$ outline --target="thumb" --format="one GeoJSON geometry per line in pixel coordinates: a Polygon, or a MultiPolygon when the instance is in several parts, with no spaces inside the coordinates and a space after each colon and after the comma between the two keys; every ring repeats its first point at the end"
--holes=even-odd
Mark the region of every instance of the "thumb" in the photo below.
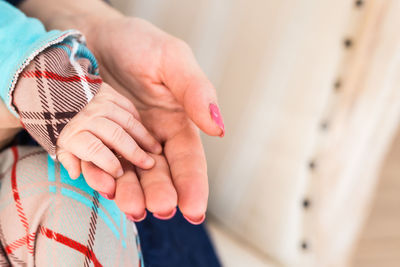
{"type": "Polygon", "coordinates": [[[71,153],[61,148],[57,148],[57,158],[68,172],[69,175],[71,179],[76,179],[80,176],[81,170],[80,166],[81,164],[81,160],[71,153]]]}
{"type": "Polygon", "coordinates": [[[187,44],[174,38],[165,48],[161,73],[163,82],[166,85],[177,100],[184,108],[186,113],[197,126],[208,135],[224,137],[225,132],[224,125],[220,110],[218,106],[216,92],[214,87],[205,75],[198,64],[191,50],[187,44]]]}

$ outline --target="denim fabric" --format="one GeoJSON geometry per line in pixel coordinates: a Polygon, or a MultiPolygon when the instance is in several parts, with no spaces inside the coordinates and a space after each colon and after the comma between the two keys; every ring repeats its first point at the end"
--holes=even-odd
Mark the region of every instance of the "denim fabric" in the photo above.
{"type": "Polygon", "coordinates": [[[144,262],[146,267],[220,267],[221,265],[219,261],[210,239],[206,231],[204,224],[196,226],[189,223],[183,218],[182,214],[178,211],[174,217],[167,221],[158,220],[149,213],[145,220],[136,224],[139,234],[144,262]]]}

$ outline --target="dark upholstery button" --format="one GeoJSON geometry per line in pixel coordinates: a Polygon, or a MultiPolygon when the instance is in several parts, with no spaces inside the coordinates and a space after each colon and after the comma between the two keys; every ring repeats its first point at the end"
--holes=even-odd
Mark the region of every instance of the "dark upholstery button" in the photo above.
{"type": "Polygon", "coordinates": [[[334,89],[337,91],[341,88],[342,84],[341,85],[341,81],[339,78],[334,84],[334,89]]]}
{"type": "Polygon", "coordinates": [[[345,48],[349,49],[350,48],[352,47],[353,43],[351,39],[347,38],[344,40],[344,44],[345,48]]]}
{"type": "Polygon", "coordinates": [[[329,126],[329,123],[327,121],[323,121],[320,125],[321,130],[327,130],[329,126]]]}
{"type": "Polygon", "coordinates": [[[302,241],[301,246],[302,250],[305,250],[309,249],[309,245],[308,242],[304,241],[302,241]]]}
{"type": "Polygon", "coordinates": [[[360,7],[363,6],[364,2],[363,0],[359,0],[355,1],[355,3],[356,7],[360,7]]]}
{"type": "Polygon", "coordinates": [[[311,201],[307,198],[306,198],[304,199],[303,200],[302,204],[304,208],[304,209],[308,209],[311,205],[311,201]]]}
{"type": "Polygon", "coordinates": [[[312,170],[316,168],[316,162],[313,160],[311,160],[308,165],[308,167],[312,170]]]}

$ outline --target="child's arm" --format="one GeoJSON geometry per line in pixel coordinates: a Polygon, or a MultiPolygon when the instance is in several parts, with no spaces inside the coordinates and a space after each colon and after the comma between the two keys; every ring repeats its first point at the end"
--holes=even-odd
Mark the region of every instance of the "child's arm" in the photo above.
{"type": "MultiPolygon", "coordinates": [[[[118,159],[106,146],[112,148],[138,166],[148,168],[153,164],[153,160],[135,143],[134,138],[145,148],[153,152],[159,153],[161,149],[160,145],[144,129],[134,116],[133,106],[129,106],[126,110],[117,107],[122,107],[124,103],[130,103],[126,99],[111,92],[111,88],[96,96],[102,84],[102,80],[98,75],[96,59],[85,46],[83,38],[79,32],[73,30],[65,32],[53,31],[48,33],[39,21],[29,18],[13,7],[4,2],[0,1],[0,41],[1,45],[0,54],[0,96],[10,111],[36,141],[52,155],[56,156],[58,138],[65,125],[89,103],[92,98],[99,99],[105,103],[104,107],[87,109],[99,117],[99,111],[109,112],[113,109],[112,115],[117,119],[134,118],[121,122],[129,125],[114,125],[122,121],[112,122],[107,121],[96,127],[95,123],[99,124],[98,119],[86,121],[85,127],[92,126],[90,134],[97,133],[96,138],[89,138],[86,132],[82,133],[86,128],[81,128],[81,132],[70,135],[64,134],[66,141],[60,143],[63,160],[73,157],[64,151],[72,152],[86,161],[92,161],[115,177],[122,173],[122,169],[118,159]],[[130,127],[135,127],[134,134],[142,132],[142,136],[131,136],[130,127]],[[110,130],[115,129],[129,129],[127,134],[124,130],[110,130]],[[103,95],[114,95],[108,99],[103,95]],[[115,126],[104,127],[105,123],[115,126]],[[122,138],[125,143],[119,143],[122,138]],[[140,139],[146,137],[151,139],[140,139]],[[70,146],[73,151],[69,151],[70,146]]],[[[11,132],[7,130],[3,142],[7,141],[11,132]]],[[[98,107],[100,101],[96,101],[92,106],[98,107]]],[[[76,174],[77,170],[73,170],[67,166],[72,173],[76,174]]],[[[67,129],[76,129],[80,127],[75,126],[67,129]]]]}
{"type": "Polygon", "coordinates": [[[33,57],[53,44],[61,42],[68,36],[77,35],[76,31],[67,31],[63,32],[57,31],[53,31],[47,32],[42,24],[36,19],[28,18],[21,12],[4,1],[0,1],[0,146],[2,147],[12,139],[17,132],[21,129],[21,125],[17,116],[11,105],[11,94],[20,73],[26,64],[28,64],[33,57]]]}
{"type": "Polygon", "coordinates": [[[36,57],[23,71],[13,92],[13,103],[22,123],[29,133],[53,156],[57,156],[69,172],[72,178],[77,178],[81,172],[80,165],[80,160],[92,162],[99,167],[114,177],[120,177],[123,173],[122,167],[117,157],[111,150],[112,149],[136,166],[145,169],[152,168],[154,161],[141,147],[153,153],[161,153],[161,147],[158,143],[148,132],[139,121],[138,113],[132,103],[103,82],[97,74],[96,62],[88,49],[76,39],[69,38],[60,44],[47,49],[36,57]]]}
{"type": "MultiPolygon", "coordinates": [[[[20,122],[33,138],[37,141],[54,157],[58,154],[70,173],[76,176],[82,169],[86,180],[95,190],[111,195],[115,193],[115,183],[122,184],[127,193],[132,194],[129,184],[136,183],[141,191],[139,181],[132,179],[127,183],[126,178],[134,178],[135,170],[133,165],[129,163],[122,178],[115,181],[113,177],[101,169],[107,170],[117,176],[120,165],[119,160],[111,149],[143,168],[148,168],[152,163],[150,156],[143,152],[143,148],[155,153],[161,153],[161,146],[143,127],[136,116],[137,112],[130,102],[122,96],[117,94],[97,76],[97,62],[84,44],[80,33],[73,30],[64,32],[56,31],[47,32],[38,20],[28,18],[18,10],[0,0],[0,97],[8,110],[6,114],[14,116],[13,120],[20,122]],[[112,186],[105,191],[103,181],[97,178],[106,178],[112,186]],[[112,159],[116,166],[109,168],[107,157],[112,159]],[[93,180],[86,178],[87,174],[96,172],[96,176],[89,175],[93,180]],[[91,161],[98,163],[102,169],[96,166],[91,161]],[[81,135],[92,136],[88,138],[81,135]]],[[[125,193],[118,193],[118,206],[135,207],[125,193]]],[[[15,131],[8,129],[0,132],[0,142],[6,143],[15,131]]],[[[144,202],[143,194],[136,194],[137,201],[142,203],[139,207],[143,208],[144,202]]],[[[120,161],[127,163],[124,159],[120,161]]]]}

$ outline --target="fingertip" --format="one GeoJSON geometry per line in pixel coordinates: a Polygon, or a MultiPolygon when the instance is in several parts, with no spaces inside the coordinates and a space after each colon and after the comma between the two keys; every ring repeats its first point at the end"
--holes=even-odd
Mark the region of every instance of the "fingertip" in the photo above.
{"type": "Polygon", "coordinates": [[[112,198],[115,194],[115,187],[116,187],[114,178],[111,175],[95,165],[91,162],[81,161],[81,166],[83,175],[88,185],[93,189],[107,195],[112,198]]]}
{"type": "Polygon", "coordinates": [[[191,223],[196,225],[200,224],[204,221],[207,208],[207,200],[203,199],[199,196],[193,198],[191,193],[191,195],[181,195],[181,198],[179,202],[179,208],[184,217],[191,223]]]}
{"type": "Polygon", "coordinates": [[[74,180],[78,179],[80,175],[80,171],[72,170],[67,170],[69,175],[72,180],[74,180]]]}
{"type": "Polygon", "coordinates": [[[116,177],[118,178],[124,175],[124,170],[122,169],[122,165],[117,171],[116,173],[116,177]]]}
{"type": "MultiPolygon", "coordinates": [[[[124,173],[125,173],[120,160],[120,156],[114,155],[116,154],[113,154],[109,155],[111,158],[111,162],[109,162],[110,168],[112,170],[109,174],[113,176],[114,178],[118,178],[124,175],[124,173]]],[[[101,169],[105,170],[107,169],[100,167],[102,166],[97,166],[101,169]]]]}
{"type": "Polygon", "coordinates": [[[160,155],[162,152],[162,147],[160,143],[159,145],[158,141],[155,145],[153,145],[152,149],[152,153],[155,154],[160,155]]]}
{"type": "Polygon", "coordinates": [[[202,223],[200,221],[204,220],[205,215],[206,211],[206,207],[203,207],[203,205],[182,205],[180,202],[179,207],[179,208],[184,217],[187,218],[188,222],[189,220],[192,222],[198,222],[202,223]]]}
{"type": "Polygon", "coordinates": [[[190,223],[194,225],[199,225],[203,223],[206,217],[205,213],[200,216],[198,217],[189,217],[185,215],[182,216],[190,223]]]}
{"type": "Polygon", "coordinates": [[[139,167],[146,170],[153,168],[155,164],[155,162],[154,158],[149,155],[146,153],[147,156],[145,158],[139,167]]]}
{"type": "MultiPolygon", "coordinates": [[[[177,206],[178,202],[178,196],[173,186],[165,182],[161,183],[154,180],[150,182],[148,180],[147,184],[141,184],[144,188],[145,198],[145,203],[148,210],[154,214],[158,214],[162,217],[168,217],[177,206]]],[[[148,177],[144,179],[148,179],[148,177]]]]}
{"type": "Polygon", "coordinates": [[[191,119],[202,131],[208,135],[213,136],[218,136],[223,137],[225,134],[225,128],[222,115],[220,109],[218,105],[217,97],[213,85],[208,81],[198,81],[192,81],[186,89],[183,100],[183,106],[187,114],[191,119]]]}
{"type": "Polygon", "coordinates": [[[198,182],[196,185],[195,181],[188,180],[183,184],[179,185],[183,188],[178,191],[178,202],[179,208],[184,216],[192,222],[197,222],[201,223],[201,217],[206,213],[208,200],[208,187],[204,185],[202,187],[198,182]]]}
{"type": "MultiPolygon", "coordinates": [[[[125,174],[123,173],[125,173],[120,160],[117,156],[113,154],[112,157],[112,162],[110,162],[111,167],[112,165],[111,169],[112,171],[108,173],[115,178],[119,178],[125,174]]],[[[98,166],[99,168],[105,170],[106,172],[106,169],[99,166],[98,166]]]]}
{"type": "Polygon", "coordinates": [[[225,134],[225,127],[222,115],[220,109],[216,103],[216,100],[202,99],[200,100],[195,98],[187,101],[187,102],[191,101],[191,103],[185,105],[186,112],[199,129],[205,133],[210,136],[216,136],[223,137],[225,134]]]}
{"type": "Polygon", "coordinates": [[[175,208],[171,210],[173,211],[169,211],[166,213],[153,213],[153,216],[158,219],[163,220],[168,220],[174,217],[177,211],[177,210],[176,206],[175,208]]]}
{"type": "Polygon", "coordinates": [[[115,196],[115,194],[104,193],[99,191],[98,192],[102,197],[107,199],[109,200],[113,200],[115,196]]]}
{"type": "Polygon", "coordinates": [[[225,127],[221,113],[219,108],[217,104],[213,103],[210,103],[209,106],[210,115],[213,122],[218,128],[218,134],[216,134],[222,138],[225,134],[225,127]]]}
{"type": "Polygon", "coordinates": [[[78,162],[76,167],[69,171],[68,172],[71,178],[71,179],[75,180],[78,179],[81,173],[81,169],[80,162],[78,162]]]}
{"type": "Polygon", "coordinates": [[[147,215],[147,211],[145,209],[144,212],[142,215],[136,216],[130,214],[126,214],[126,218],[131,221],[135,222],[139,222],[144,220],[145,219],[147,215]]]}
{"type": "Polygon", "coordinates": [[[155,161],[153,157],[149,156],[148,157],[146,160],[146,165],[148,168],[149,169],[153,167],[154,167],[155,163],[155,161]]]}
{"type": "Polygon", "coordinates": [[[223,138],[225,135],[225,126],[224,128],[220,128],[212,119],[209,119],[207,123],[205,123],[201,126],[202,127],[198,126],[200,129],[202,131],[209,136],[218,137],[223,138]]]}
{"type": "Polygon", "coordinates": [[[75,156],[72,154],[66,151],[62,151],[61,153],[60,151],[57,157],[60,162],[62,165],[67,171],[70,178],[74,180],[78,178],[80,176],[81,170],[80,163],[80,159],[75,156]]]}

